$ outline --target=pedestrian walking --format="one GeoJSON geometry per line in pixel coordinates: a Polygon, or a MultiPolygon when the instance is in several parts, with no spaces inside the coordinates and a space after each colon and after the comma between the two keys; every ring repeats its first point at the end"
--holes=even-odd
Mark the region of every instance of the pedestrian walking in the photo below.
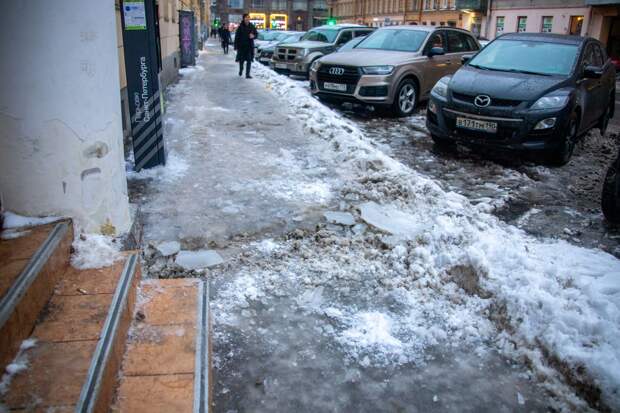
{"type": "Polygon", "coordinates": [[[250,70],[251,72],[251,63],[254,57],[254,40],[257,36],[257,31],[254,25],[250,21],[249,13],[243,14],[243,19],[236,31],[234,43],[234,49],[237,51],[236,60],[239,64],[239,76],[242,76],[245,61],[246,66],[245,70],[246,74],[246,78],[251,79],[250,70]]]}
{"type": "Polygon", "coordinates": [[[220,37],[221,37],[221,45],[224,52],[224,54],[228,54],[229,49],[229,45],[231,41],[231,34],[229,30],[228,25],[223,25],[220,37]]]}

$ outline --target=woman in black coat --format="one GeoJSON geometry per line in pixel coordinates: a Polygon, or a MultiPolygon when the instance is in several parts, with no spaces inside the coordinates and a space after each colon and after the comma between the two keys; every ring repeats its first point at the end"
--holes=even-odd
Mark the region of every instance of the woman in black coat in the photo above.
{"type": "Polygon", "coordinates": [[[228,28],[228,25],[224,25],[223,27],[222,25],[221,36],[221,45],[224,52],[224,54],[228,54],[229,46],[229,45],[231,41],[231,34],[228,28]]]}
{"type": "Polygon", "coordinates": [[[257,36],[257,31],[254,25],[250,23],[249,14],[243,14],[243,20],[237,29],[234,42],[234,48],[237,52],[236,61],[239,62],[239,76],[242,76],[244,63],[246,61],[246,78],[250,79],[251,62],[254,58],[254,40],[257,36]]]}

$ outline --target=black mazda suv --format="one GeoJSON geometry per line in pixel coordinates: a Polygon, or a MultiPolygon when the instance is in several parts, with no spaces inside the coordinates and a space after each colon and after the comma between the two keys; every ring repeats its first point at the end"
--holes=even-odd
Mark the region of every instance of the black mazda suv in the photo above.
{"type": "Polygon", "coordinates": [[[464,65],[454,75],[441,78],[432,90],[427,111],[427,126],[436,145],[452,145],[457,142],[467,145],[522,151],[536,151],[543,154],[549,164],[560,165],[567,163],[571,157],[576,140],[591,128],[599,128],[603,134],[614,112],[615,94],[615,69],[600,42],[594,39],[575,36],[529,33],[513,33],[500,36],[475,55],[463,57],[464,65]]]}

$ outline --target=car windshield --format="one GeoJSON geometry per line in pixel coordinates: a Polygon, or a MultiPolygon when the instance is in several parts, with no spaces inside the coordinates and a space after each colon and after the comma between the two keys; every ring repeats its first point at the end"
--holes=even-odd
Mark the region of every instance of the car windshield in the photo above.
{"type": "Polygon", "coordinates": [[[290,36],[290,35],[286,33],[280,33],[282,32],[278,33],[277,34],[273,40],[278,41],[282,40],[290,36]]]}
{"type": "Polygon", "coordinates": [[[566,76],[570,74],[577,56],[578,45],[571,45],[537,41],[513,40],[505,40],[499,39],[489,44],[483,49],[469,62],[470,66],[482,69],[545,75],[559,75],[566,76]]]}
{"type": "Polygon", "coordinates": [[[288,37],[285,37],[282,41],[281,39],[281,43],[290,43],[297,42],[300,38],[302,36],[298,35],[288,35],[288,37]]]}
{"type": "Polygon", "coordinates": [[[262,31],[258,33],[257,39],[259,40],[270,41],[275,39],[281,33],[273,31],[262,31]]]}
{"type": "Polygon", "coordinates": [[[313,29],[305,34],[302,38],[302,40],[317,41],[331,43],[333,43],[338,33],[338,30],[332,29],[313,29]]]}
{"type": "Polygon", "coordinates": [[[356,48],[359,49],[376,49],[397,51],[414,52],[418,51],[427,36],[429,32],[420,30],[400,29],[380,29],[367,36],[356,48]]]}

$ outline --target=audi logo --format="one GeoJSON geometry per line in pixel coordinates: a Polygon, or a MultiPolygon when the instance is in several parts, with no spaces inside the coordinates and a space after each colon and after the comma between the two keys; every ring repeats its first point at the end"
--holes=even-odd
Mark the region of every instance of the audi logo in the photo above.
{"type": "Polygon", "coordinates": [[[477,95],[474,100],[474,104],[478,107],[486,107],[490,105],[491,103],[491,98],[487,95],[477,95]]]}
{"type": "Polygon", "coordinates": [[[334,75],[342,75],[345,73],[345,69],[343,68],[337,67],[333,67],[329,69],[329,74],[334,75]]]}

